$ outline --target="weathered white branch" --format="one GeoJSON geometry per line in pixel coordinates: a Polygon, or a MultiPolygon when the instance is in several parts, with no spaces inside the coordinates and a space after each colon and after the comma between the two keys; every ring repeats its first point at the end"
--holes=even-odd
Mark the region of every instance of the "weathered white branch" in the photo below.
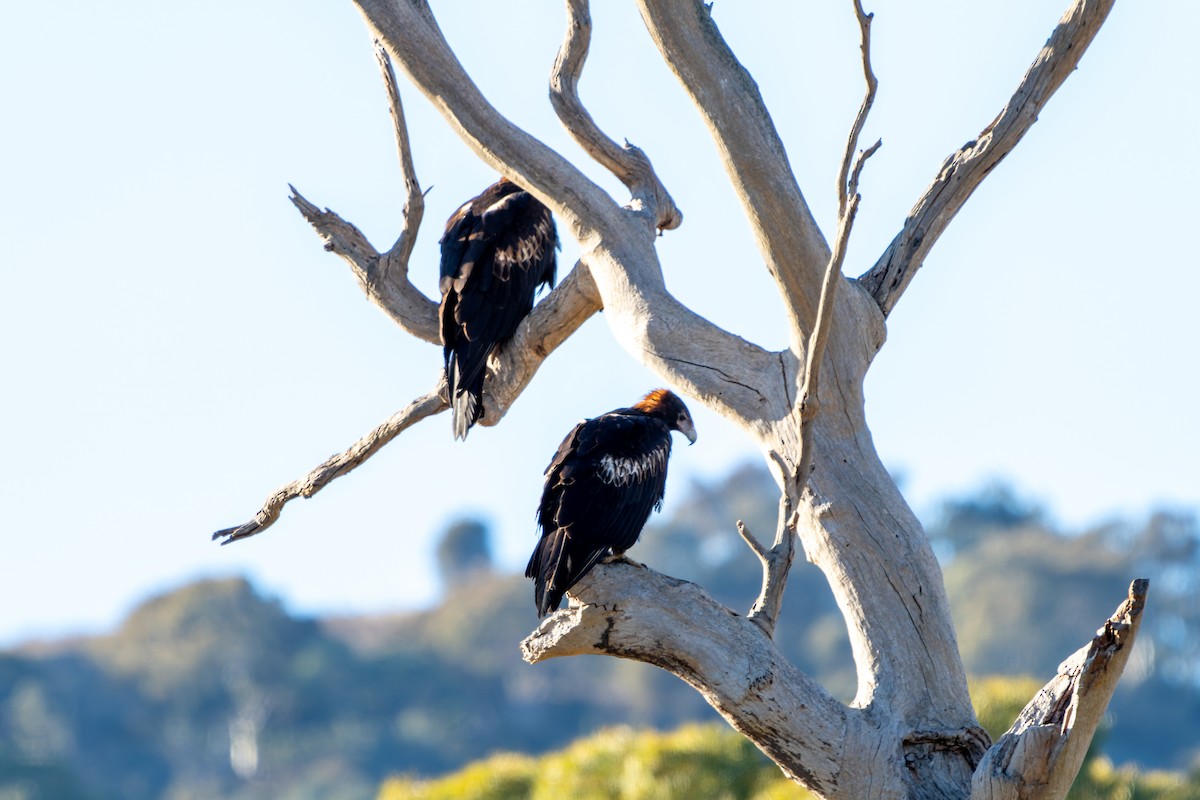
{"type": "MultiPolygon", "coordinates": [[[[600,308],[598,295],[586,267],[580,263],[550,296],[537,305],[510,342],[493,355],[489,363],[490,375],[485,398],[485,415],[480,422],[485,425],[497,424],[531,380],[544,359],[600,308]]],[[[216,532],[213,537],[225,544],[257,534],[277,521],[284,505],[297,497],[311,497],[331,481],[348,473],[368,459],[408,427],[447,408],[445,383],[443,379],[435,391],[419,399],[387,420],[343,452],[328,459],[304,477],[290,483],[273,493],[252,520],[244,524],[216,532]]],[[[366,241],[353,226],[332,214],[331,230],[341,246],[353,245],[358,253],[366,241]]]]}
{"type": "Polygon", "coordinates": [[[784,299],[794,351],[800,353],[806,332],[811,330],[816,316],[816,291],[829,258],[829,246],[815,221],[796,182],[788,157],[754,80],[740,64],[720,34],[706,6],[698,0],[638,0],[642,16],[654,42],[700,112],[716,144],[727,173],[754,232],[758,248],[784,299]]]}
{"type": "Polygon", "coordinates": [[[1114,0],[1075,0],[1025,75],[1013,96],[997,117],[972,140],[946,159],[936,177],[910,212],[903,228],[872,268],[858,279],[873,296],[885,315],[889,314],[923,263],[929,251],[966,201],[985,178],[1019,142],[1036,121],[1043,107],[1074,70],[1113,6],[1114,0]]]}
{"type": "Polygon", "coordinates": [[[760,627],[717,603],[699,587],[623,560],[597,566],[570,592],[570,605],[547,618],[521,645],[524,658],[532,664],[554,657],[588,654],[607,654],[654,664],[690,683],[717,711],[779,764],[786,774],[823,794],[837,788],[851,712],[784,658],[760,627]]]}
{"type": "Polygon", "coordinates": [[[1008,731],[988,750],[976,771],[972,783],[971,800],[1056,800],[1065,796],[1076,776],[1125,666],[1140,625],[1149,583],[1148,579],[1138,579],[1131,584],[1127,598],[1097,632],[1094,639],[1061,664],[1057,674],[1028,704],[1008,731]]]}
{"type": "Polygon", "coordinates": [[[626,142],[624,147],[619,146],[601,130],[583,104],[578,94],[578,83],[589,48],[592,27],[588,0],[567,0],[567,30],[553,69],[550,82],[550,100],[564,126],[576,141],[590,156],[609,170],[628,188],[633,199],[632,207],[652,216],[657,229],[675,229],[682,223],[682,214],[661,182],[645,153],[641,149],[626,142]]]}
{"type": "Polygon", "coordinates": [[[252,520],[241,525],[218,531],[211,536],[223,545],[255,535],[274,524],[286,504],[297,497],[311,497],[335,479],[350,472],[402,432],[414,424],[447,408],[445,384],[443,380],[438,389],[417,399],[382,423],[343,452],[332,456],[305,476],[282,487],[270,496],[252,520]]]}
{"type": "Polygon", "coordinates": [[[763,569],[763,577],[760,592],[747,616],[769,636],[773,637],[782,605],[784,591],[789,573],[795,557],[796,519],[793,496],[798,496],[795,479],[788,477],[788,484],[782,491],[775,538],[771,548],[765,549],[751,537],[747,537],[739,525],[739,530],[759,558],[763,569]]]}
{"type": "Polygon", "coordinates": [[[836,287],[843,279],[841,271],[850,234],[861,197],[855,193],[839,223],[838,234],[822,284],[817,319],[806,346],[806,357],[798,399],[791,413],[792,420],[798,419],[798,452],[784,454],[774,451],[781,466],[782,497],[775,541],[764,562],[764,578],[761,592],[750,613],[750,617],[772,636],[781,607],[787,579],[793,561],[797,519],[793,509],[799,504],[812,469],[815,439],[814,426],[818,411],[819,373],[830,331],[836,287]]]}

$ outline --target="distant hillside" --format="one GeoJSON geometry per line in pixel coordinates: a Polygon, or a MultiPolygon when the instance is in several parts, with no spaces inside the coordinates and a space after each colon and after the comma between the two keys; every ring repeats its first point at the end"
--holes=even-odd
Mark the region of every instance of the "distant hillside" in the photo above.
{"type": "MultiPolygon", "coordinates": [[[[536,624],[528,581],[491,571],[479,535],[459,529],[445,547],[473,547],[470,571],[455,572],[452,552],[442,563],[447,592],[443,603],[429,612],[327,620],[297,619],[241,578],[201,581],[147,600],[112,634],[0,652],[0,796],[8,800],[182,800],[189,798],[355,800],[372,797],[388,774],[431,776],[447,773],[496,751],[544,753],[614,724],[668,730],[684,723],[717,719],[695,692],[668,674],[640,664],[605,657],[561,659],[530,667],[521,661],[517,644],[536,624]]],[[[1045,678],[1112,610],[1133,574],[1152,577],[1151,604],[1141,639],[1113,705],[1114,724],[1102,747],[1118,762],[1133,758],[1148,766],[1184,768],[1200,755],[1200,584],[1200,534],[1194,515],[1161,514],[1140,525],[1113,525],[1071,538],[1054,531],[1040,514],[997,489],[948,503],[928,531],[942,555],[967,667],[976,674],[1023,673],[1045,678]]],[[[758,564],[732,531],[738,517],[760,531],[774,527],[775,492],[762,470],[747,468],[714,485],[695,486],[677,514],[653,528],[632,555],[665,572],[697,581],[734,608],[747,609],[759,587],[758,564]]],[[[789,656],[844,699],[853,693],[853,670],[844,629],[822,575],[798,559],[777,636],[789,656]]]]}

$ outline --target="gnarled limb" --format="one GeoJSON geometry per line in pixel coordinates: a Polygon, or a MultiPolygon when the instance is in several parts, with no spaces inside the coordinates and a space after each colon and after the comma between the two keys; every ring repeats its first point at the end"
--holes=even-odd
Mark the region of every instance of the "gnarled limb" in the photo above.
{"type": "Polygon", "coordinates": [[[1101,721],[1127,661],[1140,624],[1149,585],[1148,579],[1138,579],[1131,584],[1127,598],[1097,632],[1093,640],[1062,663],[1056,676],[1031,700],[1007,732],[988,750],[973,776],[971,800],[1023,800],[1054,799],[1063,797],[1075,779],[1094,734],[1101,721]]]}
{"type": "Polygon", "coordinates": [[[282,487],[270,496],[252,520],[241,525],[218,531],[211,536],[223,545],[252,536],[271,526],[279,517],[284,505],[298,497],[310,498],[335,479],[351,471],[406,429],[424,419],[448,408],[444,379],[435,391],[416,399],[343,452],[332,456],[305,476],[282,487]]]}
{"type": "Polygon", "coordinates": [[[1076,0],[1067,11],[1023,78],[1013,96],[996,118],[975,138],[946,159],[936,177],[910,212],[903,228],[872,268],[858,279],[875,299],[885,315],[889,314],[923,263],[931,248],[966,201],[983,180],[1019,142],[1036,121],[1043,107],[1076,67],[1113,6],[1114,0],[1076,0]]]}
{"type": "Polygon", "coordinates": [[[763,576],[760,592],[747,616],[772,638],[781,609],[786,582],[795,556],[796,518],[792,496],[796,492],[794,481],[790,486],[784,489],[780,502],[775,539],[770,548],[764,547],[742,523],[738,522],[739,533],[759,559],[763,570],[763,576]]]}
{"type": "Polygon", "coordinates": [[[547,618],[521,645],[524,659],[532,664],[553,657],[602,653],[654,664],[685,680],[734,726],[768,754],[791,777],[824,794],[838,785],[850,711],[784,658],[761,628],[716,602],[698,586],[624,561],[598,565],[573,589],[570,605],[547,618]]]}
{"type": "Polygon", "coordinates": [[[641,149],[628,143],[621,148],[601,130],[584,106],[578,94],[578,83],[588,52],[592,27],[588,0],[567,0],[567,31],[551,75],[550,86],[551,103],[564,126],[580,146],[594,159],[615,175],[630,191],[634,208],[652,216],[657,229],[675,229],[682,223],[682,214],[654,171],[649,159],[641,149]]]}

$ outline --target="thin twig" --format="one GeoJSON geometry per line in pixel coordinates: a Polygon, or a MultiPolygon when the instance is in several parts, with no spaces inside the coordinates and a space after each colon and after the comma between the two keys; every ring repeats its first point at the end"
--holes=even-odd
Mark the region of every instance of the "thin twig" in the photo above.
{"type": "Polygon", "coordinates": [[[868,89],[850,130],[840,169],[838,186],[839,218],[837,235],[829,258],[823,273],[815,322],[806,342],[805,361],[795,407],[791,410],[799,428],[798,454],[790,468],[782,466],[783,489],[775,542],[765,558],[748,538],[747,541],[763,561],[764,573],[762,589],[749,615],[768,635],[772,635],[782,604],[783,595],[795,551],[796,519],[795,506],[804,490],[812,469],[814,442],[813,426],[819,407],[818,398],[820,367],[832,324],[834,302],[851,231],[861,199],[857,188],[863,164],[881,145],[881,141],[854,157],[858,140],[874,101],[877,83],[870,65],[870,16],[864,13],[860,0],[853,0],[861,32],[862,62],[868,89]]]}
{"type": "Polygon", "coordinates": [[[819,372],[832,321],[834,300],[850,235],[861,198],[857,191],[862,169],[867,159],[882,146],[881,139],[854,158],[858,141],[874,102],[878,83],[871,66],[870,47],[870,25],[873,15],[865,13],[860,0],[854,0],[855,13],[860,27],[862,67],[867,88],[849,133],[839,171],[838,197],[839,201],[839,219],[837,236],[823,277],[816,321],[808,339],[805,362],[798,402],[800,422],[800,455],[795,468],[798,491],[803,489],[811,469],[812,455],[812,424],[818,409],[819,372]]]}
{"type": "Polygon", "coordinates": [[[406,191],[406,198],[403,210],[403,223],[401,233],[385,259],[385,272],[389,273],[394,269],[401,269],[406,278],[409,261],[423,217],[424,209],[424,198],[415,171],[406,123],[393,65],[382,43],[377,38],[374,42],[374,50],[384,83],[387,94],[401,169],[406,191]]]}
{"type": "Polygon", "coordinates": [[[742,520],[737,520],[736,524],[738,532],[741,537],[764,564],[768,561],[769,557],[768,551],[749,529],[742,520]]]}
{"type": "MultiPolygon", "coordinates": [[[[845,216],[849,198],[857,192],[857,168],[852,178],[849,173],[853,154],[877,92],[878,82],[871,66],[870,53],[870,25],[874,15],[865,13],[860,0],[854,0],[855,11],[860,29],[862,66],[867,86],[867,91],[852,125],[839,171],[838,184],[839,208],[839,219],[845,216]]],[[[863,161],[881,145],[880,141],[870,152],[860,158],[859,165],[863,161]]]]}
{"type": "Polygon", "coordinates": [[[859,152],[853,168],[848,186],[848,194],[851,196],[858,194],[858,188],[861,172],[866,160],[882,147],[882,140],[878,138],[875,143],[865,150],[859,152]]]}
{"type": "Polygon", "coordinates": [[[271,526],[279,517],[284,505],[298,497],[311,497],[335,479],[350,472],[405,430],[418,422],[447,408],[443,383],[433,392],[418,398],[339,454],[332,456],[305,476],[284,486],[270,496],[252,520],[242,525],[218,531],[212,535],[213,540],[221,540],[222,545],[252,536],[271,526]]]}

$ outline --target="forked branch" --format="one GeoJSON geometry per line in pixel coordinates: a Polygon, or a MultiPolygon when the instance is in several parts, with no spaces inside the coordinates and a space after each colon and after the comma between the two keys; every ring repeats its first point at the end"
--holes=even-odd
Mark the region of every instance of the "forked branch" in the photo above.
{"type": "Polygon", "coordinates": [[[588,0],[567,0],[567,30],[552,72],[550,82],[550,100],[560,120],[577,143],[594,159],[615,175],[630,191],[635,208],[650,215],[657,229],[675,229],[682,223],[682,214],[661,182],[645,153],[639,148],[628,143],[621,147],[601,130],[583,104],[578,92],[578,82],[589,50],[592,26],[588,0]]]}
{"type": "Polygon", "coordinates": [[[1074,70],[1111,10],[1114,0],[1075,0],[1025,75],[1009,102],[978,135],[945,160],[938,174],[910,212],[903,228],[872,268],[858,278],[885,314],[889,314],[923,263],[928,253],[954,217],[984,179],[1015,147],[1036,121],[1046,103],[1074,70]]]}
{"type": "Polygon", "coordinates": [[[424,214],[424,200],[415,172],[404,114],[391,61],[381,44],[376,39],[374,49],[385,87],[406,194],[401,233],[391,249],[381,255],[369,242],[359,229],[328,208],[323,211],[306,199],[293,187],[291,200],[323,239],[327,250],[340,256],[349,264],[360,286],[369,299],[383,310],[404,330],[415,337],[438,345],[437,304],[423,295],[408,279],[409,261],[424,214]]]}
{"type": "MultiPolygon", "coordinates": [[[[402,233],[397,245],[401,252],[391,251],[380,255],[358,228],[327,208],[322,210],[303,197],[294,187],[290,187],[293,193],[290,199],[325,242],[325,249],[341,257],[350,266],[357,281],[370,301],[380,308],[405,331],[414,337],[433,344],[440,344],[437,317],[437,305],[418,290],[408,278],[407,254],[400,255],[408,245],[402,244],[407,237],[402,233]]],[[[410,223],[406,217],[405,228],[410,223]]]]}
{"type": "Polygon", "coordinates": [[[252,520],[239,526],[220,530],[212,535],[213,540],[220,540],[223,545],[255,535],[274,524],[286,504],[297,497],[311,497],[335,479],[350,472],[405,430],[418,422],[448,408],[444,381],[435,391],[416,399],[343,452],[332,456],[305,476],[282,487],[270,496],[252,520]]]}

